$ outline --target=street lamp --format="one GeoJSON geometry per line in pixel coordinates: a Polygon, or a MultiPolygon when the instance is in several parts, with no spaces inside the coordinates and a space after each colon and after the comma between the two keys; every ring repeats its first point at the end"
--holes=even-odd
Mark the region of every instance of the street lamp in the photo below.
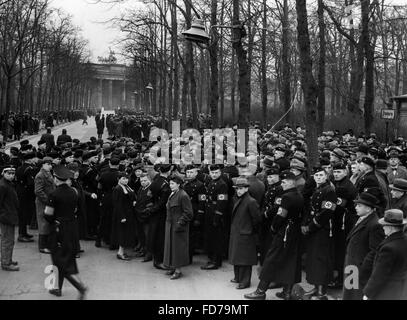
{"type": "Polygon", "coordinates": [[[209,42],[210,38],[209,34],[208,34],[205,29],[204,22],[200,19],[198,19],[191,24],[191,28],[181,33],[185,36],[185,39],[196,43],[200,43],[205,44],[209,42]]]}
{"type": "Polygon", "coordinates": [[[146,86],[146,88],[149,92],[149,111],[148,109],[147,114],[152,111],[152,96],[153,88],[151,82],[146,86]]]}

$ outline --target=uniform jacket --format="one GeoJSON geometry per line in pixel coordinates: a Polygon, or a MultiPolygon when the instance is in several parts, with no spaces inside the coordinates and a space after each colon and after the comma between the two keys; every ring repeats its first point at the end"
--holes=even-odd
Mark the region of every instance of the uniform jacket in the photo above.
{"type": "Polygon", "coordinates": [[[261,220],[261,215],[257,201],[248,193],[246,193],[240,198],[235,198],[232,214],[232,220],[229,247],[229,260],[232,265],[241,266],[257,265],[256,239],[258,226],[261,220]]]}
{"type": "Polygon", "coordinates": [[[379,171],[376,171],[375,173],[379,183],[385,199],[386,201],[386,209],[389,209],[391,204],[391,195],[389,185],[389,183],[387,175],[379,171]]]}
{"type": "Polygon", "coordinates": [[[8,181],[1,177],[0,182],[0,223],[13,226],[18,225],[18,215],[19,203],[16,191],[13,183],[8,181]]]}
{"type": "Polygon", "coordinates": [[[406,291],[407,277],[407,236],[402,232],[397,232],[387,237],[380,245],[375,256],[372,273],[364,289],[364,293],[370,300],[403,300],[407,299],[406,291]]]}
{"type": "Polygon", "coordinates": [[[301,218],[304,208],[304,199],[296,187],[292,189],[285,190],[281,196],[277,198],[279,215],[273,219],[272,228],[275,233],[269,250],[268,250],[260,277],[261,280],[271,281],[284,284],[293,284],[301,281],[301,257],[300,244],[302,239],[300,225],[301,227],[301,218]],[[284,219],[281,214],[284,209],[286,212],[286,216],[284,219]]]}
{"type": "Polygon", "coordinates": [[[55,142],[54,135],[49,133],[46,133],[41,136],[41,140],[45,141],[46,143],[47,149],[49,149],[55,146],[55,142]]]}
{"type": "Polygon", "coordinates": [[[35,180],[35,194],[37,198],[38,201],[45,205],[47,204],[49,195],[55,190],[55,184],[51,173],[41,169],[39,173],[36,175],[35,180]]]}
{"type": "Polygon", "coordinates": [[[171,194],[166,205],[167,211],[165,231],[164,261],[164,265],[173,267],[174,268],[180,267],[188,265],[190,260],[189,253],[189,225],[193,215],[193,211],[191,201],[189,196],[183,189],[179,189],[175,194],[171,194]]]}
{"type": "Polygon", "coordinates": [[[345,266],[357,266],[359,271],[359,290],[353,289],[350,290],[344,289],[344,300],[361,300],[363,297],[363,288],[369,278],[372,268],[374,258],[377,248],[384,238],[384,234],[383,229],[378,222],[377,214],[373,213],[364,219],[351,230],[346,240],[345,266]]]}

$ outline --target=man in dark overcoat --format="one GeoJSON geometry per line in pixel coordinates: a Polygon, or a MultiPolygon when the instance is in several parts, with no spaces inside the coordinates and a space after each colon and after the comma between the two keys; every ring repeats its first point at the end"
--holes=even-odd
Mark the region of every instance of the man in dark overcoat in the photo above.
{"type": "Polygon", "coordinates": [[[250,287],[251,282],[252,266],[257,264],[256,238],[258,233],[258,226],[261,220],[261,216],[258,202],[248,193],[250,185],[247,178],[237,178],[234,187],[236,190],[236,195],[232,212],[231,231],[229,245],[229,261],[234,267],[234,278],[231,282],[238,283],[237,289],[244,289],[250,287]]]}
{"type": "Polygon", "coordinates": [[[371,272],[374,257],[378,246],[384,238],[383,230],[378,223],[378,217],[376,212],[376,208],[378,203],[378,199],[369,193],[363,193],[355,201],[356,212],[359,218],[355,226],[350,232],[346,240],[346,246],[344,283],[343,300],[362,300],[363,296],[363,289],[371,272]],[[358,282],[356,286],[350,284],[352,275],[356,270],[358,282]],[[350,269],[355,266],[357,270],[350,269]]]}
{"type": "Polygon", "coordinates": [[[392,209],[386,211],[383,218],[378,221],[383,227],[386,238],[379,246],[374,261],[372,273],[364,289],[364,299],[371,300],[407,300],[407,294],[406,286],[407,280],[407,237],[403,230],[407,224],[407,220],[403,218],[403,212],[398,209],[392,209]]]}

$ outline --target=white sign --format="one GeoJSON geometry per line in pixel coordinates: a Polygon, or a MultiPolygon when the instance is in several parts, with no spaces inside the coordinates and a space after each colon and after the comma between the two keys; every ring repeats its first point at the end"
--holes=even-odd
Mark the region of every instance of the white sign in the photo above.
{"type": "Polygon", "coordinates": [[[389,120],[393,120],[395,117],[395,110],[389,109],[382,109],[381,112],[381,118],[384,119],[389,120]]]}

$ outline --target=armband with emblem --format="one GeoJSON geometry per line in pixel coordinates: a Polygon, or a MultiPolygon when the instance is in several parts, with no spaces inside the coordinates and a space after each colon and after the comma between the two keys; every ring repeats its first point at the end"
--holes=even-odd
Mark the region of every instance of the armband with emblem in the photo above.
{"type": "Polygon", "coordinates": [[[198,197],[199,201],[206,201],[207,199],[207,198],[205,194],[199,194],[198,197]]]}
{"type": "Polygon", "coordinates": [[[219,194],[217,198],[218,201],[227,201],[228,199],[228,195],[226,194],[219,194]]]}
{"type": "Polygon", "coordinates": [[[328,201],[323,201],[321,207],[321,209],[326,209],[334,211],[336,208],[336,204],[332,203],[334,202],[328,201]]]}
{"type": "Polygon", "coordinates": [[[277,199],[276,197],[275,204],[277,205],[281,205],[282,201],[282,198],[278,197],[277,199]]]}

